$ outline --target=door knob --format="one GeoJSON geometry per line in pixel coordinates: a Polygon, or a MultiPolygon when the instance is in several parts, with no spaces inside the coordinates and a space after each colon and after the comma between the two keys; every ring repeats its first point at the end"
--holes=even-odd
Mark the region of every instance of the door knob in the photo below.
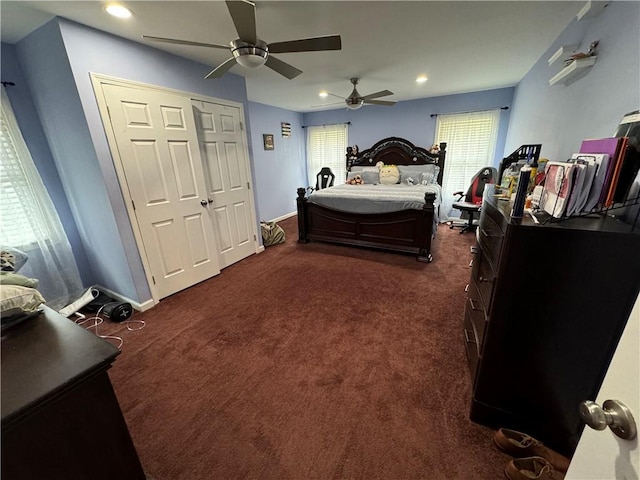
{"type": "Polygon", "coordinates": [[[201,200],[201,202],[200,202],[203,207],[206,207],[208,204],[207,200],[203,200],[205,199],[201,200]]]}
{"type": "Polygon", "coordinates": [[[585,401],[580,403],[579,410],[580,416],[587,425],[596,430],[603,430],[608,426],[618,437],[628,440],[636,439],[637,431],[636,423],[629,408],[621,402],[617,400],[605,400],[602,407],[596,403],[591,401],[585,401]]]}
{"type": "Polygon", "coordinates": [[[207,200],[209,204],[212,204],[213,203],[213,199],[209,198],[207,200]]]}

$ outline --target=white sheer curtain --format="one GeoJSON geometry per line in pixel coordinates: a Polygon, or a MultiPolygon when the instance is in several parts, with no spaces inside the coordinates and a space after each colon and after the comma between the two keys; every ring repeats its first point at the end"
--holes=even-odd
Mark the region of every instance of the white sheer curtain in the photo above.
{"type": "Polygon", "coordinates": [[[47,304],[56,310],[65,305],[71,296],[82,289],[82,284],[76,263],[67,237],[55,208],[38,172],[18,125],[8,97],[3,86],[1,102],[0,137],[0,246],[16,248],[26,253],[29,259],[18,273],[39,280],[38,289],[47,301],[47,304]]]}
{"type": "Polygon", "coordinates": [[[482,168],[486,166],[493,166],[500,116],[500,110],[491,110],[478,112],[453,114],[442,114],[437,116],[435,143],[447,142],[445,167],[443,178],[443,199],[440,209],[441,218],[444,222],[453,215],[452,204],[458,197],[453,195],[454,192],[467,190],[474,175],[482,168]]]}
{"type": "Polygon", "coordinates": [[[336,125],[314,126],[307,127],[307,168],[309,185],[313,187],[316,185],[316,176],[322,167],[330,167],[335,176],[335,185],[344,184],[346,177],[346,150],[348,138],[348,125],[344,124],[336,125]]]}

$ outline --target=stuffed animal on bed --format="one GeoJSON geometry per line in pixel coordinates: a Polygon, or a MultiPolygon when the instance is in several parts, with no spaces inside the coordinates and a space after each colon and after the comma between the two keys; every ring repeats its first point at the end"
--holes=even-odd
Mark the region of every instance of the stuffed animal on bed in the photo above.
{"type": "Polygon", "coordinates": [[[376,164],[379,170],[380,183],[383,184],[389,185],[398,183],[400,178],[400,173],[398,167],[395,165],[386,165],[382,162],[379,162],[376,164]]]}
{"type": "Polygon", "coordinates": [[[352,185],[359,185],[364,184],[364,181],[363,181],[361,176],[360,175],[356,175],[346,180],[346,183],[352,185]]]}

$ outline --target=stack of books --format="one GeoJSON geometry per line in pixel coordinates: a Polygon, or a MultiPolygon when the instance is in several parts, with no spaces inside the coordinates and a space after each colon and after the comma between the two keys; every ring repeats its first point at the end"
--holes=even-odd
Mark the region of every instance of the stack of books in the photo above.
{"type": "Polygon", "coordinates": [[[571,159],[565,162],[548,162],[545,171],[544,187],[540,201],[540,208],[555,218],[584,214],[612,208],[617,204],[625,204],[630,189],[640,169],[640,152],[633,146],[629,144],[627,137],[613,137],[609,138],[583,140],[579,153],[573,154],[571,159]]]}

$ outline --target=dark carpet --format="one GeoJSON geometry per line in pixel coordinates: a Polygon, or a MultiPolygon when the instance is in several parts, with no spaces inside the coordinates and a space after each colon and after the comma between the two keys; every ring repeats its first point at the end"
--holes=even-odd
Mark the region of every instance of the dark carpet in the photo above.
{"type": "Polygon", "coordinates": [[[423,265],[410,256],[319,243],[297,244],[297,220],[295,216],[279,223],[287,232],[287,241],[225,269],[220,275],[161,301],[154,309],[133,316],[148,323],[141,331],[127,331],[124,324],[109,324],[102,331],[120,335],[125,342],[110,375],[143,467],[155,480],[242,479],[499,479],[509,458],[492,447],[493,431],[468,420],[471,384],[463,343],[462,320],[473,233],[464,235],[440,226],[433,247],[434,263],[423,265]]]}

